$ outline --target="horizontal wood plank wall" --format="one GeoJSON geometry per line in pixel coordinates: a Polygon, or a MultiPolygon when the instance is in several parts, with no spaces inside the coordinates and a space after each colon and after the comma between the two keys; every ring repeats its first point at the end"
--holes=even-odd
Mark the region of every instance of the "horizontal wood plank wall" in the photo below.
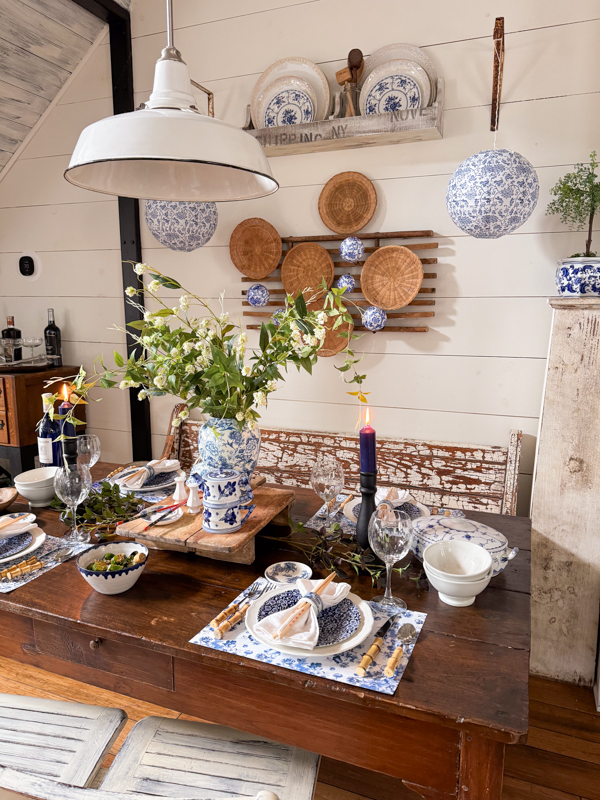
{"type": "MultiPolygon", "coordinates": [[[[536,166],[541,183],[540,204],[518,233],[493,242],[468,238],[452,224],[443,202],[449,177],[461,160],[494,144],[489,125],[493,20],[477,0],[466,0],[457,14],[442,0],[429,5],[427,14],[408,13],[409,0],[374,0],[367,14],[358,0],[260,0],[231,2],[180,0],[175,5],[176,42],[189,65],[192,77],[215,91],[216,116],[241,126],[246,106],[257,77],[273,60],[296,53],[318,62],[331,81],[351,47],[361,47],[366,54],[394,40],[423,45],[447,81],[444,139],[438,141],[272,159],[272,169],[282,188],[271,199],[219,205],[219,227],[210,244],[195,253],[174,253],[162,247],[141,223],[145,261],[175,276],[193,291],[215,300],[224,289],[226,310],[241,320],[239,274],[229,260],[228,243],[233,228],[247,216],[263,216],[284,235],[328,233],[318,217],[317,202],[322,186],[335,173],[352,168],[374,180],[380,202],[370,230],[433,228],[439,244],[434,324],[428,334],[397,336],[389,334],[366,335],[361,341],[375,426],[381,436],[506,445],[511,428],[524,430],[519,513],[527,513],[550,321],[546,297],[555,293],[553,278],[556,260],[581,249],[580,237],[544,213],[549,190],[569,165],[590,155],[600,119],[600,23],[595,0],[564,4],[559,0],[507,1],[503,7],[507,28],[503,102],[496,145],[518,150],[536,166]]],[[[122,319],[116,201],[69,186],[61,177],[81,128],[110,113],[110,75],[107,43],[96,51],[0,186],[0,315],[14,312],[25,333],[39,329],[47,305],[55,304],[70,360],[80,359],[90,367],[96,354],[122,348],[120,336],[106,328],[122,319]],[[37,284],[16,279],[16,260],[22,250],[37,250],[45,268],[37,284]]],[[[318,364],[313,378],[290,371],[286,384],[272,398],[263,417],[264,426],[354,432],[358,411],[329,359],[318,364]]],[[[132,3],[136,100],[146,99],[152,84],[154,63],[165,43],[164,3],[159,0],[132,3]]],[[[114,390],[90,409],[91,427],[101,436],[106,458],[129,458],[127,398],[114,390]]],[[[153,407],[154,447],[160,453],[173,400],[162,397],[153,407]]]]}

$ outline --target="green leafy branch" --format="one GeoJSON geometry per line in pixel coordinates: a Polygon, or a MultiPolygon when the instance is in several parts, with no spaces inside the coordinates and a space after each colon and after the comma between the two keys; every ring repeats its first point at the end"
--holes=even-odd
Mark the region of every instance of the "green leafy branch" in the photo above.
{"type": "Polygon", "coordinates": [[[600,207],[600,182],[597,178],[596,171],[598,164],[596,151],[591,151],[589,164],[580,163],[575,165],[574,171],[563,176],[549,192],[556,198],[548,204],[546,214],[559,214],[562,223],[575,230],[581,230],[587,225],[588,233],[585,245],[585,252],[575,254],[571,257],[593,257],[597,254],[591,251],[594,216],[600,207]]]}

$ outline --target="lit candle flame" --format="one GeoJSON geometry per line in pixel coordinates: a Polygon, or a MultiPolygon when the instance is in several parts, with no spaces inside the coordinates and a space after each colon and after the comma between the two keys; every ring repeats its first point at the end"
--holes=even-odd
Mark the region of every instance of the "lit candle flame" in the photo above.
{"type": "Polygon", "coordinates": [[[68,403],[70,396],[70,391],[66,383],[64,383],[62,388],[63,396],[63,400],[68,403]]]}
{"type": "Polygon", "coordinates": [[[368,408],[366,409],[366,413],[365,422],[366,426],[369,426],[370,422],[370,409],[368,408]]]}

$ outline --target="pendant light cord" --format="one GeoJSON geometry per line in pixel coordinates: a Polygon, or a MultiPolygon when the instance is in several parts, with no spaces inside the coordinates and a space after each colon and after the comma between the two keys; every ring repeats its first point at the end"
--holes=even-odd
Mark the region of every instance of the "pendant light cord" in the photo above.
{"type": "Polygon", "coordinates": [[[167,26],[167,47],[174,47],[173,40],[173,13],[172,0],[166,0],[167,26]]]}

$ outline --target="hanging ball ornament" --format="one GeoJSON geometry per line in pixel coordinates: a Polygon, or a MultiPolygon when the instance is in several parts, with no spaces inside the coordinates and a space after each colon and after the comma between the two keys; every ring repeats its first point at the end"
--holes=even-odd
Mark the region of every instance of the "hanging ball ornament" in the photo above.
{"type": "Polygon", "coordinates": [[[279,327],[284,317],[285,313],[285,309],[280,309],[275,311],[271,318],[271,322],[276,326],[274,327],[279,327]]]}
{"type": "Polygon", "coordinates": [[[170,249],[180,251],[190,252],[206,244],[212,237],[216,230],[218,222],[218,214],[216,204],[212,202],[189,202],[179,201],[145,200],[145,221],[151,233],[161,244],[170,249]]]}
{"type": "Polygon", "coordinates": [[[375,332],[383,329],[387,320],[387,315],[384,310],[374,306],[369,306],[364,312],[362,318],[362,322],[365,328],[370,331],[375,332]]]}
{"type": "Polygon", "coordinates": [[[337,288],[344,289],[344,293],[348,291],[351,291],[355,288],[356,284],[355,278],[351,274],[347,273],[339,277],[336,283],[337,288]]]}
{"type": "Polygon", "coordinates": [[[475,238],[494,239],[510,233],[518,228],[529,218],[537,203],[539,194],[539,183],[537,173],[528,160],[518,153],[505,149],[483,150],[464,160],[458,167],[450,179],[446,197],[447,209],[454,223],[462,230],[475,238]]]}
{"type": "Polygon", "coordinates": [[[252,307],[262,307],[266,306],[270,298],[270,294],[266,286],[259,283],[251,285],[247,292],[246,298],[252,307]]]}
{"type": "Polygon", "coordinates": [[[350,236],[342,241],[339,250],[340,255],[345,262],[355,263],[361,259],[364,255],[365,250],[364,245],[360,239],[354,236],[350,236]]]}

